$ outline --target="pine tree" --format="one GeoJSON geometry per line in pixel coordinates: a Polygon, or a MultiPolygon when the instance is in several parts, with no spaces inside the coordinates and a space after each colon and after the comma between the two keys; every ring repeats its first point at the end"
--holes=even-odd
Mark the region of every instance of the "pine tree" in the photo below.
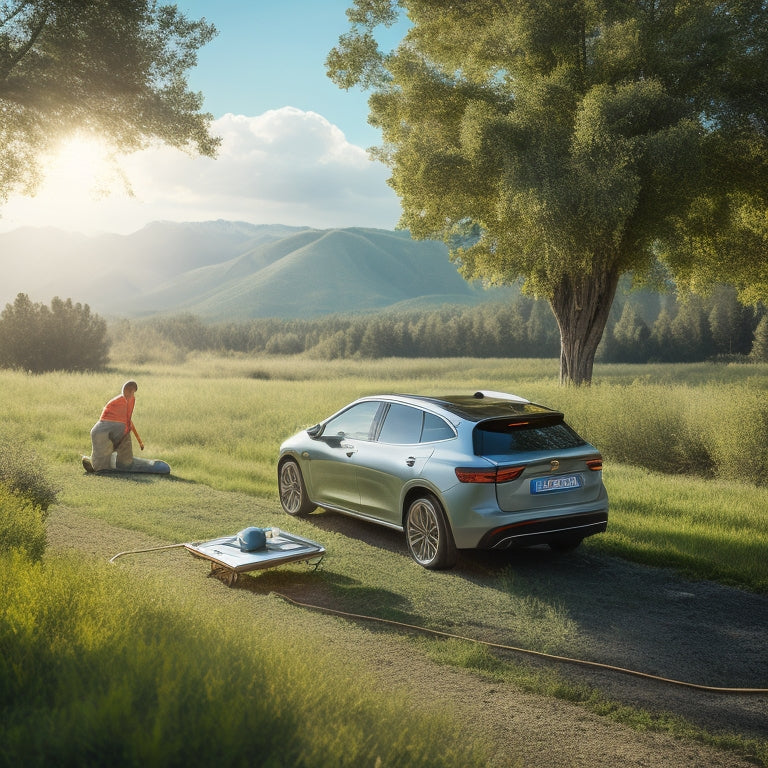
{"type": "Polygon", "coordinates": [[[648,361],[650,330],[641,316],[636,305],[628,301],[624,306],[620,319],[614,327],[612,332],[614,343],[610,350],[612,357],[605,361],[636,363],[642,363],[648,361]]]}
{"type": "Polygon", "coordinates": [[[678,312],[671,324],[671,330],[677,355],[676,359],[682,362],[695,362],[703,360],[710,356],[712,351],[712,338],[708,320],[699,297],[690,296],[682,303],[678,312]]]}
{"type": "Polygon", "coordinates": [[[664,307],[659,314],[654,323],[651,335],[652,357],[660,362],[672,362],[676,360],[676,345],[672,330],[672,323],[673,317],[668,309],[664,307]]]}
{"type": "Polygon", "coordinates": [[[764,315],[758,324],[754,334],[754,339],[752,349],[750,355],[751,360],[755,362],[768,362],[768,315],[764,315]]]}

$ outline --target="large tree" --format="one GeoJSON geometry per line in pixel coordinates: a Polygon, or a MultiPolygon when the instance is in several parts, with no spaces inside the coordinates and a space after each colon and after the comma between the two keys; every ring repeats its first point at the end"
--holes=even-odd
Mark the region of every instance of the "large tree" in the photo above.
{"type": "Polygon", "coordinates": [[[587,383],[621,274],[646,275],[660,258],[683,288],[698,291],[720,281],[732,281],[749,301],[768,295],[766,248],[768,195],[768,7],[762,0],[358,0],[347,12],[352,26],[327,57],[328,74],[340,87],[370,89],[370,122],[382,131],[383,145],[373,153],[393,169],[390,182],[402,200],[402,225],[418,238],[443,236],[466,277],[503,285],[525,278],[525,289],[549,301],[561,333],[561,382],[587,383]],[[401,44],[391,52],[379,50],[375,27],[391,25],[405,13],[411,25],[401,44]]]}
{"type": "Polygon", "coordinates": [[[209,134],[212,115],[201,112],[202,95],[188,90],[185,72],[195,65],[197,50],[215,35],[215,28],[204,21],[190,21],[172,5],[159,5],[153,0],[17,0],[0,2],[0,203],[13,191],[33,192],[40,176],[39,160],[57,144],[76,130],[104,138],[120,151],[133,151],[154,140],[207,155],[213,155],[219,141],[209,134]]]}

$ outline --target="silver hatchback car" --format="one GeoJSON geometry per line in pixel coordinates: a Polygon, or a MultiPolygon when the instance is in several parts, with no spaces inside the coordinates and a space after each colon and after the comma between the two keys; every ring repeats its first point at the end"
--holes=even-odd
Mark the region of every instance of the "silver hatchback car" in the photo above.
{"type": "Polygon", "coordinates": [[[563,414],[507,393],[480,391],[473,394],[438,397],[407,395],[381,395],[361,398],[321,422],[289,438],[281,445],[278,466],[279,495],[284,510],[291,515],[307,515],[319,506],[405,532],[409,552],[420,565],[433,570],[453,567],[459,549],[504,549],[544,543],[557,550],[572,550],[587,536],[607,530],[608,498],[602,479],[602,458],[598,451],[565,423],[563,414]]]}

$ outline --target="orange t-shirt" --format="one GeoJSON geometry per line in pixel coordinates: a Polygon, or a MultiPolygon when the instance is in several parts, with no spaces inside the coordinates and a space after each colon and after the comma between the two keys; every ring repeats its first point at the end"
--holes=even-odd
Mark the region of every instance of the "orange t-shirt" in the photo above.
{"type": "Polygon", "coordinates": [[[135,404],[135,399],[128,400],[122,394],[113,398],[105,405],[100,418],[101,421],[123,422],[126,426],[126,431],[130,430],[131,419],[135,404]]]}

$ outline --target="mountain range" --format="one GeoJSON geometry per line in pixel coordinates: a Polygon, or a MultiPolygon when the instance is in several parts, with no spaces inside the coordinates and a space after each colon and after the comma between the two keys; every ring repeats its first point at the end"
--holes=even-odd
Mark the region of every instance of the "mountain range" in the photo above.
{"type": "Polygon", "coordinates": [[[0,306],[13,301],[18,293],[26,293],[34,303],[49,303],[54,296],[89,305],[93,311],[107,317],[138,317],[162,314],[192,314],[211,321],[238,320],[263,317],[296,318],[453,304],[472,304],[509,297],[510,289],[487,290],[466,282],[449,259],[446,245],[437,241],[414,241],[407,232],[359,228],[327,229],[253,224],[220,220],[194,223],[155,222],[130,235],[104,234],[91,236],[47,228],[23,228],[0,234],[0,306]]]}

